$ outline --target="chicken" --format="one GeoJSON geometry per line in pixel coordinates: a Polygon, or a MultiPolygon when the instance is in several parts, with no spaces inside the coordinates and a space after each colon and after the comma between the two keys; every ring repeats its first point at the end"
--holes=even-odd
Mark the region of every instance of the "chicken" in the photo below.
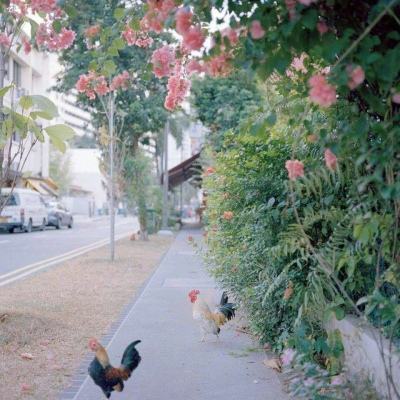
{"type": "Polygon", "coordinates": [[[204,341],[207,334],[213,334],[219,337],[220,327],[235,316],[236,305],[228,302],[228,297],[225,291],[222,295],[220,303],[212,313],[208,305],[200,295],[200,290],[195,289],[190,291],[188,295],[193,306],[193,319],[199,323],[202,336],[201,341],[204,341]]]}
{"type": "Polygon", "coordinates": [[[89,342],[89,348],[95,352],[95,357],[89,366],[88,371],[95,384],[101,388],[106,398],[110,398],[111,394],[114,390],[118,392],[122,392],[124,388],[124,381],[128,380],[132,373],[137,367],[141,361],[141,357],[135,346],[142,341],[139,340],[135,341],[128,345],[123,354],[120,367],[118,368],[113,367],[110,363],[108,355],[104,347],[95,339],[91,339],[89,342]]]}

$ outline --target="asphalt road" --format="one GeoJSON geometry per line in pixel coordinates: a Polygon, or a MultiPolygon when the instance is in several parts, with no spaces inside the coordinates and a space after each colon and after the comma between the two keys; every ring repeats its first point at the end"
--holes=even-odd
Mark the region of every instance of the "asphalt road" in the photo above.
{"type": "MultiPolygon", "coordinates": [[[[48,228],[44,231],[34,231],[30,233],[23,233],[17,232],[12,234],[0,232],[0,276],[25,266],[52,258],[108,238],[109,236],[109,223],[107,218],[98,218],[93,220],[85,219],[75,219],[73,229],[63,228],[57,231],[53,228],[48,228]]],[[[127,217],[129,218],[117,217],[115,233],[118,235],[132,233],[138,230],[138,225],[137,218],[127,217]]]]}

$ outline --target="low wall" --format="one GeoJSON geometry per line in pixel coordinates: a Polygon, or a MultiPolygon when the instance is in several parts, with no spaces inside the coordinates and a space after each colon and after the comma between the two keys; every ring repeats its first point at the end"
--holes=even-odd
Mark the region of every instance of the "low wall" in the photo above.
{"type": "MultiPolygon", "coordinates": [[[[335,319],[331,320],[327,328],[332,330],[337,329],[341,332],[345,353],[345,364],[349,373],[369,379],[372,383],[378,393],[384,398],[388,398],[388,385],[385,376],[385,366],[380,353],[379,338],[379,334],[377,330],[368,326],[357,318],[348,315],[347,317],[339,321],[335,319]]],[[[391,354],[392,360],[392,373],[396,388],[400,393],[400,353],[394,347],[390,348],[389,341],[382,337],[382,345],[387,370],[389,367],[389,354],[391,354]]],[[[397,398],[393,394],[393,386],[390,385],[393,398],[397,398]]]]}

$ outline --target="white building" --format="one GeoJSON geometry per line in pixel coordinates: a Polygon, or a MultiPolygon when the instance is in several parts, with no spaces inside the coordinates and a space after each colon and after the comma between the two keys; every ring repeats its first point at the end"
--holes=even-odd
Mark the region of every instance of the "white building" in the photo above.
{"type": "Polygon", "coordinates": [[[69,149],[67,154],[70,158],[70,163],[72,183],[72,189],[75,192],[73,196],[65,196],[63,200],[67,206],[73,213],[82,214],[90,214],[92,215],[107,206],[107,192],[105,179],[101,172],[100,163],[100,151],[96,149],[69,149]],[[80,196],[76,194],[78,188],[82,189],[82,193],[80,196]]]}

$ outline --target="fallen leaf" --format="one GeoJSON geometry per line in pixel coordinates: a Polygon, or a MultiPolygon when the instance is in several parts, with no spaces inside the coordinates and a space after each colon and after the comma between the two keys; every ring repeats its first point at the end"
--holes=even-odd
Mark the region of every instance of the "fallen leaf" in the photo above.
{"type": "Polygon", "coordinates": [[[4,322],[9,316],[9,315],[5,313],[1,315],[0,316],[0,322],[4,322]]]}
{"type": "Polygon", "coordinates": [[[32,391],[33,388],[32,385],[28,384],[25,384],[25,383],[21,385],[21,391],[25,393],[33,392],[32,391]]]}
{"type": "Polygon", "coordinates": [[[21,356],[21,358],[28,360],[31,360],[35,357],[30,353],[22,353],[21,356]]]}
{"type": "Polygon", "coordinates": [[[265,359],[263,362],[263,364],[267,367],[271,368],[279,372],[283,371],[282,370],[282,363],[280,359],[278,358],[275,358],[271,359],[265,359]]]}

